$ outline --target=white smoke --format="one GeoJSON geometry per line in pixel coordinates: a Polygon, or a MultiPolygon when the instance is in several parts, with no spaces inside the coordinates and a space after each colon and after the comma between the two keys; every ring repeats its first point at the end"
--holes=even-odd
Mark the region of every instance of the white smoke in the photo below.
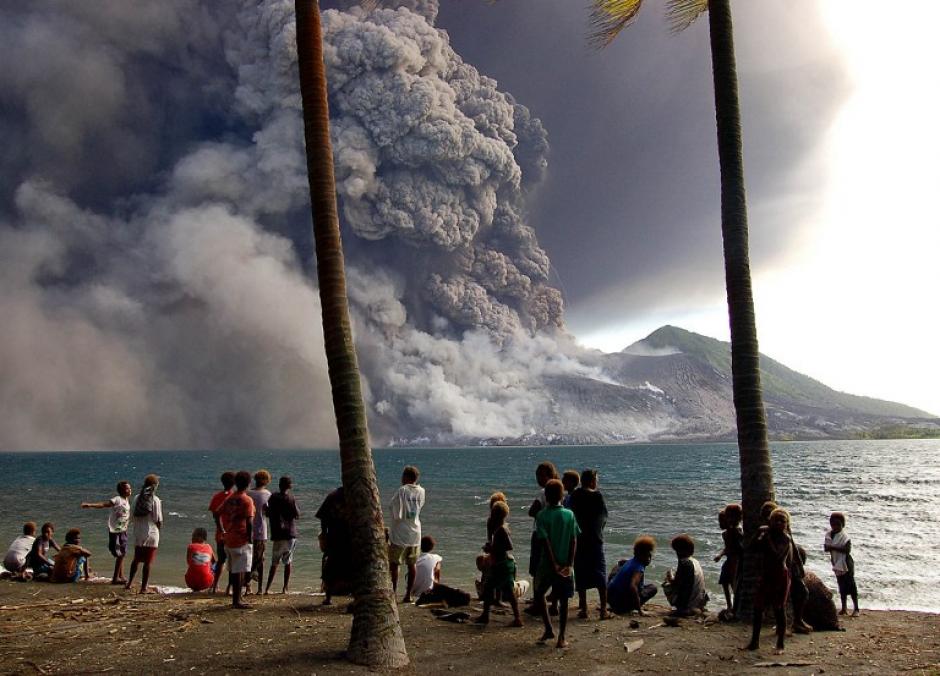
{"type": "MultiPolygon", "coordinates": [[[[4,68],[0,77],[0,104],[15,113],[0,120],[2,136],[25,138],[31,150],[10,152],[0,168],[8,193],[0,193],[0,312],[6,324],[0,344],[0,448],[314,446],[335,443],[316,292],[298,253],[310,240],[292,1],[245,2],[235,7],[163,1],[130,8],[115,0],[94,6],[38,3],[1,11],[0,58],[25,68],[4,68]],[[159,94],[167,87],[180,111],[160,110],[159,94]]],[[[436,1],[414,0],[396,9],[323,13],[337,173],[349,265],[349,289],[375,441],[424,437],[443,442],[527,433],[549,406],[540,379],[554,375],[602,376],[578,359],[578,350],[562,332],[562,297],[548,282],[550,263],[525,217],[526,190],[544,176],[548,146],[540,121],[452,51],[445,33],[433,27],[436,1]]]]}

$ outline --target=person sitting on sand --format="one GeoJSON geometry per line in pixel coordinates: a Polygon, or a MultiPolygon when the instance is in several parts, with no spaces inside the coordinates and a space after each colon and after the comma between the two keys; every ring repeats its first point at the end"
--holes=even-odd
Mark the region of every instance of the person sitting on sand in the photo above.
{"type": "Polygon", "coordinates": [[[738,576],[738,571],[743,555],[743,532],[740,526],[743,514],[740,504],[729,504],[719,512],[719,526],[722,530],[723,549],[715,556],[714,561],[718,563],[724,556],[725,560],[722,565],[719,577],[719,583],[723,589],[726,601],[726,617],[731,620],[734,616],[733,590],[738,576]]]}
{"type": "Polygon", "coordinates": [[[768,605],[772,607],[775,615],[777,640],[775,654],[783,653],[786,628],[785,606],[789,598],[792,560],[797,555],[788,531],[789,523],[789,514],[781,508],[775,508],[770,515],[768,526],[759,531],[752,545],[758,554],[759,576],[758,588],[754,600],[751,642],[746,646],[746,650],[757,650],[764,609],[768,605]]]}
{"type": "Polygon", "coordinates": [[[441,582],[441,571],[442,557],[433,551],[437,542],[429,535],[424,535],[421,540],[421,553],[416,562],[416,569],[415,582],[411,590],[416,605],[425,605],[443,603],[450,607],[467,606],[471,600],[470,594],[441,582]]]}
{"type": "Polygon", "coordinates": [[[186,555],[187,569],[185,576],[185,583],[192,591],[199,592],[208,590],[212,587],[215,579],[214,568],[216,557],[211,545],[207,543],[208,533],[205,528],[198,527],[192,532],[191,542],[188,546],[186,555]]]}
{"type": "Polygon", "coordinates": [[[425,503],[425,489],[417,484],[420,473],[415,466],[406,466],[403,471],[400,486],[390,503],[391,525],[389,532],[390,543],[388,548],[390,572],[393,590],[397,591],[400,565],[404,562],[407,567],[407,582],[403,602],[408,604],[411,600],[411,589],[414,584],[416,572],[415,568],[421,537],[420,513],[425,503]]]}
{"type": "Polygon", "coordinates": [[[585,469],[580,476],[580,485],[571,496],[571,508],[576,518],[581,532],[578,538],[574,567],[576,586],[579,596],[579,608],[578,617],[583,619],[588,617],[587,602],[587,590],[597,589],[600,597],[600,619],[607,619],[607,572],[603,534],[608,517],[608,510],[602,493],[597,490],[597,471],[593,469],[585,469]]]}
{"type": "Polygon", "coordinates": [[[272,553],[270,567],[265,588],[266,595],[269,591],[279,564],[284,564],[282,593],[287,593],[292,570],[293,555],[298,535],[296,520],[301,517],[294,497],[291,491],[292,487],[292,479],[288,476],[282,476],[279,480],[279,490],[270,497],[267,508],[272,544],[272,553]]]}
{"type": "Polygon", "coordinates": [[[36,526],[35,522],[28,522],[24,524],[21,535],[14,539],[10,545],[3,560],[3,567],[17,579],[28,579],[27,568],[27,557],[35,541],[36,526]]]}
{"type": "Polygon", "coordinates": [[[267,487],[271,480],[271,475],[267,470],[261,469],[254,474],[255,488],[247,491],[247,495],[252,499],[255,507],[255,515],[253,525],[252,552],[253,554],[250,578],[245,591],[249,593],[251,580],[257,580],[257,593],[261,595],[264,578],[265,550],[268,537],[267,517],[266,519],[268,502],[272,494],[267,487]]]}
{"type": "Polygon", "coordinates": [[[220,516],[221,507],[232,493],[235,475],[234,471],[224,471],[220,477],[220,481],[222,485],[222,490],[215,493],[210,500],[208,507],[215,524],[215,533],[214,537],[217,551],[217,560],[214,571],[214,579],[211,591],[216,594],[218,585],[226,559],[224,540],[224,533],[221,525],[220,516]]]}
{"type": "Polygon", "coordinates": [[[562,649],[567,647],[566,634],[568,601],[574,594],[574,582],[573,563],[576,553],[577,537],[580,531],[573,512],[561,506],[564,487],[558,479],[552,479],[545,484],[545,494],[548,505],[540,511],[536,519],[537,534],[543,548],[538,570],[533,584],[535,603],[542,611],[544,631],[539,641],[543,642],[555,637],[544,595],[551,589],[558,604],[559,628],[556,647],[562,649]]]}
{"type": "Polygon", "coordinates": [[[54,541],[54,523],[47,522],[42,525],[40,537],[36,538],[27,557],[26,566],[32,570],[33,580],[48,580],[51,575],[54,565],[52,558],[49,554],[50,550],[60,551],[60,546],[54,541]]]}
{"type": "Polygon", "coordinates": [[[832,568],[837,580],[837,584],[841,599],[840,615],[847,615],[847,597],[851,596],[853,604],[853,617],[857,617],[859,613],[858,594],[854,576],[854,561],[851,554],[851,541],[845,531],[846,516],[840,512],[832,512],[829,522],[831,529],[826,535],[824,543],[824,550],[830,554],[832,568]]]}
{"type": "Polygon", "coordinates": [[[88,565],[88,559],[91,555],[90,551],[81,546],[81,530],[75,527],[67,532],[64,546],[59,550],[54,559],[54,565],[51,577],[53,583],[76,583],[83,574],[86,582],[90,576],[88,565]]]}
{"type": "Polygon", "coordinates": [[[242,590],[248,583],[251,569],[253,525],[255,513],[254,503],[246,493],[251,481],[251,474],[246,471],[238,471],[235,476],[235,492],[226,500],[221,509],[220,516],[229,568],[229,582],[232,588],[232,607],[236,609],[246,609],[251,608],[242,600],[242,590]]]}
{"type": "Polygon", "coordinates": [[[655,539],[648,535],[641,535],[635,541],[633,547],[633,558],[618,563],[618,567],[612,573],[607,585],[607,592],[608,602],[614,613],[621,614],[636,612],[641,616],[645,614],[641,607],[657,594],[657,586],[652,583],[645,583],[644,576],[646,567],[650,565],[656,545],[655,539]]]}
{"type": "Polygon", "coordinates": [[[709,599],[705,586],[705,579],[700,563],[693,557],[694,551],[694,543],[691,537],[686,534],[680,534],[672,539],[671,546],[677,556],[677,565],[674,577],[670,568],[666,575],[666,580],[663,586],[664,592],[669,602],[674,608],[672,614],[677,616],[686,617],[700,614],[704,609],[709,599]]]}
{"type": "Polygon", "coordinates": [[[479,624],[488,624],[491,606],[497,601],[503,598],[508,599],[513,611],[514,619],[511,626],[522,627],[523,623],[516,594],[516,565],[512,553],[513,547],[507,522],[510,509],[505,501],[497,501],[492,504],[490,521],[493,527],[493,535],[489,543],[486,570],[482,592],[483,613],[474,621],[479,624]]]}
{"type": "Polygon", "coordinates": [[[111,585],[125,584],[123,565],[127,550],[128,536],[128,528],[130,517],[130,507],[129,498],[132,492],[131,484],[127,481],[119,481],[116,486],[116,494],[111,499],[95,503],[81,502],[81,509],[110,509],[108,520],[109,542],[109,550],[115,560],[111,585]]]}
{"type": "Polygon", "coordinates": [[[124,589],[131,589],[139,565],[142,566],[140,594],[151,591],[148,586],[152,563],[155,559],[159,544],[161,527],[163,523],[162,502],[156,494],[159,484],[159,477],[154,474],[146,475],[140,492],[133,500],[132,520],[135,549],[129,576],[124,589]]]}

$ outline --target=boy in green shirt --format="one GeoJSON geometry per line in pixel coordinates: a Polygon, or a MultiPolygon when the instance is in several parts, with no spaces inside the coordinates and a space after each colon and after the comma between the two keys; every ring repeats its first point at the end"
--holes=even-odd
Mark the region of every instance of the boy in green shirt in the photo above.
{"type": "Polygon", "coordinates": [[[536,527],[537,535],[544,544],[544,550],[534,582],[534,591],[535,603],[541,607],[545,631],[539,641],[543,642],[555,637],[544,598],[549,589],[553,589],[553,594],[559,602],[559,631],[556,648],[567,648],[565,636],[567,622],[568,600],[574,596],[574,581],[572,567],[576,549],[576,537],[581,532],[572,511],[559,505],[565,489],[560,481],[554,479],[547,482],[545,486],[545,493],[548,506],[539,512],[536,518],[536,527]]]}

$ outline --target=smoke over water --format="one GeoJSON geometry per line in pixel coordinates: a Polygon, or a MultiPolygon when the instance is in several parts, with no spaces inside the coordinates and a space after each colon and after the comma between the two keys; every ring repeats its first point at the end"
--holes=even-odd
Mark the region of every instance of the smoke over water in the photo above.
{"type": "MultiPolygon", "coordinates": [[[[0,312],[4,325],[0,347],[0,449],[322,446],[336,443],[315,286],[301,253],[310,247],[308,202],[294,45],[293,1],[244,2],[241,6],[163,2],[139,6],[32,3],[2,10],[0,59],[20,66],[0,71],[0,133],[12,151],[0,163],[0,312]]],[[[323,15],[336,163],[354,323],[375,443],[423,439],[443,443],[479,437],[514,437],[528,433],[549,404],[540,383],[547,376],[599,376],[563,330],[561,295],[548,282],[550,263],[525,215],[525,195],[545,175],[548,144],[541,122],[451,50],[446,34],[433,26],[436,2],[413,0],[396,9],[327,11],[323,15]]]]}

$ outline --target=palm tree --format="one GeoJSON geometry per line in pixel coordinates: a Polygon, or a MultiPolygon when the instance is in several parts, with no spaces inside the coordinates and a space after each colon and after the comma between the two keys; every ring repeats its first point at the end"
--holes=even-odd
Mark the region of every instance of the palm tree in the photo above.
{"type": "Polygon", "coordinates": [[[318,0],[295,0],[296,35],[309,185],[311,199],[324,339],[340,446],[342,479],[350,523],[352,545],[357,554],[357,568],[353,573],[353,620],[347,655],[351,661],[373,667],[401,667],[409,662],[390,580],[382,511],[371,451],[356,354],[352,336],[346,291],[344,263],[338,216],[329,125],[329,111],[318,0]]]}
{"type": "MultiPolygon", "coordinates": [[[[758,528],[760,507],[766,501],[775,499],[765,410],[763,405],[756,324],[753,302],[748,249],[748,232],[740,116],[730,0],[667,0],[667,17],[674,32],[685,29],[707,10],[709,19],[721,184],[721,222],[732,353],[733,398],[736,414],[745,538],[752,536],[758,528]]],[[[636,18],[643,0],[593,0],[592,17],[594,28],[592,39],[599,46],[607,45],[636,18]]],[[[739,611],[748,616],[756,566],[745,561],[746,580],[741,586],[739,611]]]]}

